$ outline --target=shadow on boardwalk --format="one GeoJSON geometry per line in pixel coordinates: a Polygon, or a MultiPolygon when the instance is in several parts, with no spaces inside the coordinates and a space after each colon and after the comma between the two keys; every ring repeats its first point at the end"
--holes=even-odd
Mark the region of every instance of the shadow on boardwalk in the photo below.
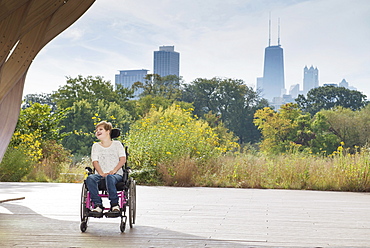
{"type": "Polygon", "coordinates": [[[79,222],[71,221],[64,221],[48,218],[36,213],[29,208],[16,204],[4,203],[0,205],[13,214],[0,214],[0,246],[3,247],[237,247],[246,247],[246,245],[228,241],[209,239],[158,228],[145,226],[135,226],[132,230],[127,226],[126,233],[120,233],[118,224],[112,223],[95,223],[91,225],[86,233],[81,233],[79,229],[79,222]]]}

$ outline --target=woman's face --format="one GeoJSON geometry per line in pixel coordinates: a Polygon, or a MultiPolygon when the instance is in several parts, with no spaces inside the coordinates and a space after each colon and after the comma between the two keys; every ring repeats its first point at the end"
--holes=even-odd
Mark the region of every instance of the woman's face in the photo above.
{"type": "Polygon", "coordinates": [[[103,126],[98,126],[95,131],[95,133],[96,137],[100,140],[104,139],[111,136],[108,135],[110,135],[108,130],[105,130],[103,126]]]}

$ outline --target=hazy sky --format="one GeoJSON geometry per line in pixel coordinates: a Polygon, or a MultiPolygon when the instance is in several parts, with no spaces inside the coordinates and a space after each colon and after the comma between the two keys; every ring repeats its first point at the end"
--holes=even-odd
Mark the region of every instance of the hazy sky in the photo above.
{"type": "Polygon", "coordinates": [[[285,76],[286,88],[298,83],[302,86],[304,65],[318,67],[320,85],[329,82],[339,83],[343,78],[370,98],[370,0],[185,0],[97,0],[92,6],[80,19],[42,49],[35,59],[31,66],[26,79],[24,94],[35,93],[50,93],[66,83],[66,76],[100,76],[114,84],[114,76],[119,70],[144,69],[153,70],[153,52],[163,45],[173,45],[180,54],[180,74],[187,83],[197,78],[225,77],[244,80],[247,85],[255,87],[256,78],[263,75],[264,48],[268,45],[268,23],[270,11],[272,23],[271,45],[277,45],[278,18],[280,18],[280,29],[281,45],[284,50],[285,76]]]}

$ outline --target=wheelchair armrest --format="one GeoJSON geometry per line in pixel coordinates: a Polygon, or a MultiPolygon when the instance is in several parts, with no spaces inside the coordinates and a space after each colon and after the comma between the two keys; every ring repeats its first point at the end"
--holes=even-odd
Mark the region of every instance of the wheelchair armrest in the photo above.
{"type": "Polygon", "coordinates": [[[92,168],[88,167],[85,167],[85,169],[88,175],[94,174],[93,173],[93,172],[92,168]]]}

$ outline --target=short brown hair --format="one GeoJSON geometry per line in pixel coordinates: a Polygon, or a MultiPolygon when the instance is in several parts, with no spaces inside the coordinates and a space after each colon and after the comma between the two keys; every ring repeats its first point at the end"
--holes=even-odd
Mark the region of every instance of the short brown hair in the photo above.
{"type": "Polygon", "coordinates": [[[110,122],[102,121],[98,123],[95,127],[96,130],[99,126],[103,126],[104,129],[110,131],[111,133],[112,128],[113,128],[111,123],[110,122]]]}

